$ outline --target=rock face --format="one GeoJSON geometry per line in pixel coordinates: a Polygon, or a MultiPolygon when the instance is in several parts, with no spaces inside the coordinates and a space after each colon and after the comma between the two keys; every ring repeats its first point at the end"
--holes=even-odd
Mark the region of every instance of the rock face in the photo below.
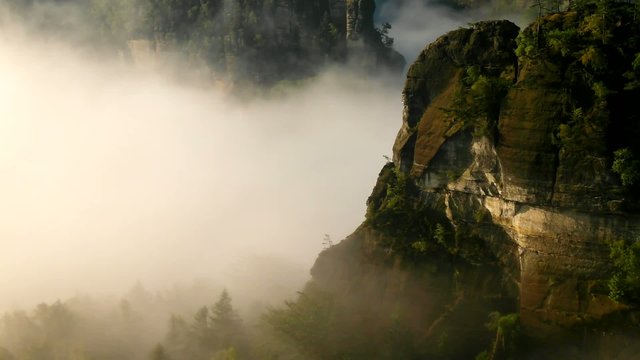
{"type": "Polygon", "coordinates": [[[523,323],[539,333],[541,327],[552,329],[558,326],[569,326],[603,316],[620,308],[595,283],[608,277],[608,253],[605,240],[640,234],[640,219],[636,215],[611,213],[612,204],[623,200],[616,178],[607,167],[608,159],[594,159],[594,165],[577,180],[568,174],[576,163],[566,164],[559,159],[559,149],[552,142],[552,136],[563,106],[561,92],[552,84],[546,83],[561,77],[530,63],[517,77],[517,59],[513,51],[518,30],[513,24],[503,21],[479,23],[472,28],[450,33],[429,46],[410,68],[404,95],[403,125],[394,146],[394,158],[399,167],[414,176],[422,192],[433,201],[443,201],[447,217],[453,225],[474,222],[473,212],[486,212],[489,216],[484,220],[500,228],[509,237],[518,268],[510,270],[519,273],[520,309],[523,323]],[[497,125],[498,142],[486,136],[474,136],[466,132],[451,134],[452,126],[448,117],[441,109],[449,104],[466,66],[478,65],[499,75],[506,72],[515,83],[505,97],[497,125]],[[529,78],[535,71],[547,73],[542,79],[531,82],[529,78]]]}
{"type": "MultiPolygon", "coordinates": [[[[518,312],[525,336],[548,343],[573,339],[583,344],[607,343],[601,330],[609,333],[635,322],[630,306],[609,299],[607,283],[612,271],[608,242],[617,239],[635,240],[640,234],[640,214],[635,210],[633,193],[621,184],[619,176],[610,170],[615,148],[634,146],[619,130],[638,118],[631,97],[639,95],[621,80],[633,57],[619,58],[608,50],[625,42],[623,34],[637,27],[624,15],[619,15],[616,31],[607,44],[583,31],[583,40],[564,50],[551,40],[573,28],[584,29],[589,13],[565,12],[548,16],[522,32],[509,21],[482,22],[447,34],[430,44],[409,68],[403,98],[402,126],[394,144],[393,162],[383,169],[369,202],[367,222],[342,243],[320,255],[312,273],[316,281],[332,291],[357,292],[369,298],[377,291],[383,308],[404,301],[420,321],[415,327],[427,339],[445,331],[472,347],[482,338],[482,316],[492,310],[518,312]],[[583,54],[597,48],[616,69],[594,70],[583,54]],[[623,102],[634,108],[623,111],[612,105],[623,102]],[[425,264],[436,264],[440,270],[425,271],[425,264]],[[596,88],[601,85],[609,88],[604,97],[596,88]],[[381,279],[378,286],[372,285],[376,276],[381,279]],[[364,290],[354,290],[360,280],[364,290]],[[401,228],[425,229],[401,232],[401,228]],[[460,318],[467,319],[465,332],[460,318]],[[443,231],[433,231],[436,223],[443,231]]],[[[619,48],[622,53],[637,54],[640,45],[635,38],[619,48]]],[[[458,352],[430,356],[446,358],[470,358],[474,355],[458,348],[458,352]]]]}
{"type": "Polygon", "coordinates": [[[245,82],[268,86],[283,80],[293,80],[312,75],[328,64],[350,63],[364,72],[373,72],[385,69],[400,71],[404,68],[405,62],[402,56],[384,43],[374,24],[375,0],[318,0],[308,1],[294,0],[258,1],[216,0],[199,1],[187,0],[192,3],[187,6],[169,3],[152,7],[146,18],[150,25],[152,47],[160,56],[171,44],[169,51],[179,49],[210,68],[213,78],[233,84],[245,82]]]}
{"type": "Polygon", "coordinates": [[[376,5],[374,0],[346,0],[346,29],[347,39],[351,41],[357,41],[364,39],[371,38],[374,33],[373,15],[374,15],[376,5]]]}

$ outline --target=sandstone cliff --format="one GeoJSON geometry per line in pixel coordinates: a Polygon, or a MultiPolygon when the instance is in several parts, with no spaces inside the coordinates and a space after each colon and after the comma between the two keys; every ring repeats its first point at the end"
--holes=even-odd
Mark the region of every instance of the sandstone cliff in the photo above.
{"type": "Polygon", "coordinates": [[[485,346],[489,358],[556,358],[563,355],[578,358],[630,358],[638,352],[636,307],[632,302],[611,299],[608,282],[614,271],[609,248],[611,240],[636,241],[640,233],[640,214],[637,210],[637,189],[625,183],[611,168],[618,149],[625,148],[637,155],[639,91],[633,83],[640,44],[638,23],[626,4],[611,4],[604,16],[594,4],[543,17],[521,32],[509,21],[482,22],[447,34],[428,46],[408,70],[401,127],[394,145],[393,162],[384,167],[368,203],[367,220],[352,236],[321,254],[311,272],[318,287],[365,305],[372,313],[387,314],[403,308],[407,328],[413,333],[414,354],[430,358],[472,358],[485,346]],[[525,346],[510,348],[506,329],[491,335],[485,330],[489,312],[516,313],[525,346]]]}
{"type": "MultiPolygon", "coordinates": [[[[269,86],[283,80],[294,80],[312,75],[327,65],[348,63],[366,73],[387,70],[401,72],[405,64],[403,57],[384,42],[383,35],[374,25],[375,0],[324,0],[304,1],[296,0],[254,1],[218,0],[198,1],[190,0],[187,5],[169,3],[149,8],[145,17],[147,38],[154,57],[159,58],[173,51],[180,51],[209,68],[214,79],[237,85],[246,82],[253,84],[269,86]]],[[[148,53],[139,55],[140,41],[132,43],[133,58],[149,57],[148,53]]]]}

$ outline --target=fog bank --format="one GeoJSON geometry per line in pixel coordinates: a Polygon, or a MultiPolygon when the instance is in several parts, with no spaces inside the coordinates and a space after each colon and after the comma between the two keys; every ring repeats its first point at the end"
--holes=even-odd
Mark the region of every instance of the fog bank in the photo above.
{"type": "MultiPolygon", "coordinates": [[[[12,306],[27,307],[80,293],[121,293],[137,281],[154,290],[179,282],[204,279],[223,284],[234,277],[250,284],[256,278],[249,274],[255,258],[267,258],[301,269],[309,269],[327,233],[335,242],[347,235],[363,220],[365,202],[400,122],[401,105],[399,84],[353,78],[338,71],[330,71],[285,95],[266,99],[238,100],[210,88],[179,84],[148,68],[123,63],[116,58],[98,61],[54,40],[37,40],[6,26],[0,30],[0,140],[4,147],[0,155],[0,198],[0,285],[3,289],[0,310],[12,306]]],[[[298,283],[302,281],[298,274],[290,276],[298,283]]]]}
{"type": "Polygon", "coordinates": [[[533,19],[534,13],[525,2],[516,1],[512,2],[488,1],[485,5],[472,8],[455,10],[450,7],[431,1],[418,0],[414,1],[389,0],[382,3],[378,10],[378,21],[392,23],[390,34],[394,39],[394,48],[405,56],[409,65],[413,62],[420,52],[429,44],[444,34],[477,21],[507,19],[521,27],[526,25],[533,19]]]}

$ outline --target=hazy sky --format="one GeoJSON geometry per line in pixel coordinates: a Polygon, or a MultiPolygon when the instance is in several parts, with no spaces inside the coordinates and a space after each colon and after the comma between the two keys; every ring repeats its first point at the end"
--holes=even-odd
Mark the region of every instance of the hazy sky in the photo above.
{"type": "Polygon", "coordinates": [[[337,242],[354,230],[363,219],[366,200],[402,119],[399,86],[353,78],[337,72],[328,72],[311,85],[285,97],[239,102],[212,89],[177,84],[140,64],[135,68],[115,60],[92,61],[60,43],[33,40],[5,27],[0,34],[0,173],[0,286],[3,290],[0,306],[50,301],[80,292],[119,292],[139,280],[152,289],[195,278],[216,278],[243,271],[253,256],[268,256],[298,263],[307,272],[321,247],[325,232],[337,242]]]}
{"type": "MultiPolygon", "coordinates": [[[[253,259],[279,261],[298,268],[305,275],[322,246],[323,234],[329,234],[336,243],[356,228],[363,219],[365,203],[401,122],[400,81],[371,80],[334,70],[283,97],[239,101],[207,86],[187,81],[176,82],[176,72],[169,76],[148,63],[126,64],[116,56],[97,60],[95,56],[56,41],[51,37],[34,39],[5,19],[0,29],[0,200],[0,310],[12,305],[25,306],[82,293],[119,293],[139,280],[153,290],[204,277],[223,284],[234,277],[250,283],[253,259]]],[[[412,6],[397,9],[391,2],[379,8],[381,20],[393,21],[396,46],[410,64],[421,49],[439,35],[465,24],[469,18],[417,2],[406,2],[412,6]]]]}
{"type": "Polygon", "coordinates": [[[379,22],[390,22],[392,26],[390,36],[394,38],[394,47],[407,58],[409,65],[425,47],[442,35],[449,31],[455,30],[461,27],[467,27],[469,23],[484,20],[508,19],[523,27],[531,20],[529,12],[524,10],[510,7],[506,3],[498,1],[489,1],[484,7],[467,10],[459,10],[455,11],[447,7],[434,4],[421,0],[407,0],[403,1],[391,0],[384,3],[377,8],[379,22]]]}

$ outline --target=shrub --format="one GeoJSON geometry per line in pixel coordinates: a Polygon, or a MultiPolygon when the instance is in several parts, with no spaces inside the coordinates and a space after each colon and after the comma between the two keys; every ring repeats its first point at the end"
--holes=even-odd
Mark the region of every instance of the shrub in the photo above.
{"type": "Polygon", "coordinates": [[[511,85],[510,81],[494,76],[484,75],[480,66],[471,66],[466,69],[466,75],[462,80],[459,88],[455,92],[449,108],[440,109],[444,112],[451,124],[462,124],[461,128],[466,129],[470,128],[474,129],[474,134],[478,136],[483,136],[490,135],[496,124],[499,114],[502,101],[511,85]]]}
{"type": "Polygon", "coordinates": [[[630,186],[636,183],[640,177],[640,162],[629,148],[625,148],[614,151],[614,159],[612,167],[612,171],[618,174],[623,185],[624,186],[630,186]]]}
{"type": "Polygon", "coordinates": [[[609,290],[609,297],[614,300],[620,302],[640,303],[640,242],[628,242],[624,240],[616,240],[609,243],[610,253],[610,259],[612,260],[614,269],[613,274],[608,282],[609,290]]]}

